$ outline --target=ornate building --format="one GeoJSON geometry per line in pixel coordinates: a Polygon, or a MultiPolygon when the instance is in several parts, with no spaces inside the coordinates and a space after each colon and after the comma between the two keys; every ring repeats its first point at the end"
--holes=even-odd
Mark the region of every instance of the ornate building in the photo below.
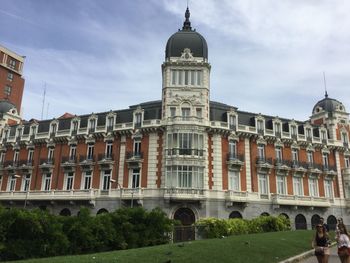
{"type": "Polygon", "coordinates": [[[172,218],[180,219],[185,226],[203,217],[227,218],[232,217],[252,218],[264,214],[278,215],[282,214],[290,218],[296,228],[309,228],[322,216],[332,225],[339,216],[348,221],[350,170],[350,152],[348,147],[349,129],[349,118],[343,104],[327,95],[313,107],[310,119],[304,122],[240,111],[235,107],[210,100],[210,68],[206,40],[196,31],[192,29],[187,8],[183,28],[171,36],[166,45],[165,60],[162,65],[162,100],[149,102],[131,106],[127,109],[77,116],[66,114],[56,119],[23,121],[16,125],[7,125],[2,132],[0,154],[1,191],[0,198],[1,205],[31,208],[40,207],[62,215],[76,214],[82,205],[90,207],[93,213],[108,212],[123,206],[142,206],[149,209],[159,206],[172,218]]]}

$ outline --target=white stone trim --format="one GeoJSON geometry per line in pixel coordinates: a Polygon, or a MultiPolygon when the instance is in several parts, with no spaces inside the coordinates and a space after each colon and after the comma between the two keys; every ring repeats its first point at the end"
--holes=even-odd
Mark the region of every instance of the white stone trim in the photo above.
{"type": "Polygon", "coordinates": [[[245,142],[244,140],[245,146],[245,161],[246,175],[245,173],[246,179],[246,184],[247,190],[248,192],[252,192],[251,172],[251,168],[250,151],[250,142],[249,138],[245,138],[245,142]]]}

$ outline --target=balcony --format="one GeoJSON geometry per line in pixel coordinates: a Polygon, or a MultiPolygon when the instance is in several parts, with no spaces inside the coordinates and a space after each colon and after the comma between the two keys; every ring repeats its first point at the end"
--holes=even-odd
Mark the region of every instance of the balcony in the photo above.
{"type": "Polygon", "coordinates": [[[180,200],[178,201],[187,200],[195,200],[199,201],[207,199],[206,198],[205,191],[204,189],[190,188],[166,188],[164,194],[164,198],[170,200],[180,200]]]}
{"type": "Polygon", "coordinates": [[[231,153],[228,153],[227,156],[227,161],[228,169],[231,170],[240,170],[241,168],[244,164],[244,155],[239,155],[231,153]]]}
{"type": "Polygon", "coordinates": [[[272,162],[272,158],[258,157],[257,156],[256,162],[256,166],[259,173],[265,173],[269,174],[272,167],[273,167],[272,162]]]}
{"type": "Polygon", "coordinates": [[[232,202],[243,203],[247,203],[249,201],[249,197],[248,192],[244,191],[245,192],[240,191],[228,190],[225,193],[225,198],[226,202],[232,202]]]}
{"type": "Polygon", "coordinates": [[[54,165],[54,158],[42,158],[41,160],[40,158],[40,163],[39,168],[43,170],[43,171],[47,171],[48,170],[53,169],[54,165]]]}
{"type": "Polygon", "coordinates": [[[301,196],[293,195],[273,194],[271,194],[273,204],[275,205],[294,206],[299,207],[297,206],[310,207],[330,207],[333,202],[333,199],[324,197],[301,196]]]}
{"type": "Polygon", "coordinates": [[[196,149],[178,148],[173,148],[171,149],[166,149],[167,156],[190,156],[199,157],[203,157],[204,153],[204,150],[200,149],[196,149]]]}
{"type": "Polygon", "coordinates": [[[127,152],[126,155],[126,161],[128,164],[129,168],[140,168],[143,161],[143,152],[127,152]]]}
{"type": "Polygon", "coordinates": [[[275,160],[275,170],[278,171],[276,172],[281,174],[287,175],[287,174],[291,169],[291,162],[290,160],[286,160],[278,158],[276,159],[275,160]]]}
{"type": "Polygon", "coordinates": [[[33,169],[33,159],[28,159],[30,160],[25,159],[24,160],[20,160],[19,163],[19,165],[20,169],[25,170],[29,170],[33,169]]]}
{"type": "Polygon", "coordinates": [[[61,162],[61,166],[65,171],[66,172],[72,171],[74,167],[75,167],[77,163],[77,159],[76,156],[62,156],[61,162]]]}

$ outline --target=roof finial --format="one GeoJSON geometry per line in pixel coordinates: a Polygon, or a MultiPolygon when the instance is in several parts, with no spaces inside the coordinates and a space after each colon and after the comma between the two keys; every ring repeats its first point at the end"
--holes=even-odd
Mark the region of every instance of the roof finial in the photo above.
{"type": "Polygon", "coordinates": [[[186,30],[190,31],[191,29],[191,22],[189,20],[190,16],[190,12],[188,6],[187,7],[185,14],[185,20],[183,26],[184,27],[181,29],[186,30]]]}
{"type": "Polygon", "coordinates": [[[325,98],[328,98],[328,96],[326,84],[325,72],[323,72],[324,81],[325,93],[325,98]]]}

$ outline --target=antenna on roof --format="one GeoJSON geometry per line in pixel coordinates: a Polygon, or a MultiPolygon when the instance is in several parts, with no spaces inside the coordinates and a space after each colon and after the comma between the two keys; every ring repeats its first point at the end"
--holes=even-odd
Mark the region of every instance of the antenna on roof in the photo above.
{"type": "Polygon", "coordinates": [[[324,81],[325,93],[325,98],[328,98],[327,88],[326,83],[325,72],[323,72],[324,81]]]}
{"type": "Polygon", "coordinates": [[[46,89],[46,81],[44,84],[44,89],[43,98],[42,105],[41,116],[41,120],[43,120],[44,109],[45,103],[46,89]]]}
{"type": "Polygon", "coordinates": [[[48,119],[49,107],[49,106],[50,105],[48,101],[47,106],[46,119],[48,119]]]}

